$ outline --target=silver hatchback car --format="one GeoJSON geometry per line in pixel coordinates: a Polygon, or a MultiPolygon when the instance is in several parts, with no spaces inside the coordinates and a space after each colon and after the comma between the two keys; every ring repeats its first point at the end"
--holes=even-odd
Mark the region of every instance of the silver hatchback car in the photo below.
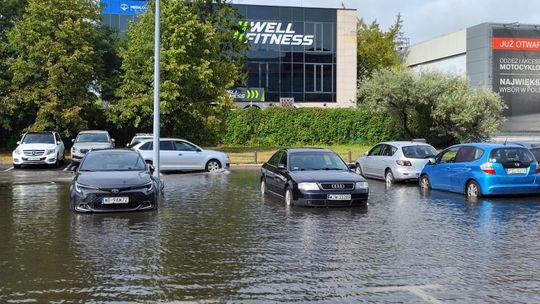
{"type": "Polygon", "coordinates": [[[413,180],[417,180],[421,171],[427,162],[437,154],[436,149],[427,143],[411,141],[395,141],[393,142],[382,142],[377,144],[362,156],[356,159],[356,173],[368,178],[384,179],[388,184],[392,184],[398,181],[413,180]]]}

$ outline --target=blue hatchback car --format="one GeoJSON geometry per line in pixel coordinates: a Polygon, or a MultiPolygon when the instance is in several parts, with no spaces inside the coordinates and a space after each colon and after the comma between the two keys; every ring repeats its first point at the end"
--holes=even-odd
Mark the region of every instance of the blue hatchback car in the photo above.
{"type": "Polygon", "coordinates": [[[536,160],[532,153],[523,146],[483,143],[471,143],[452,146],[444,150],[426,164],[420,175],[420,186],[425,189],[431,188],[466,194],[469,197],[477,197],[489,195],[535,194],[540,193],[540,169],[536,160]]]}

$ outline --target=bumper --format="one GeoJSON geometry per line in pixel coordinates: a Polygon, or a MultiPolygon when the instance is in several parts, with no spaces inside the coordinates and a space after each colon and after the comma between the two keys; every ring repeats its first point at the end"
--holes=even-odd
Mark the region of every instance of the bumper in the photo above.
{"type": "Polygon", "coordinates": [[[511,185],[505,184],[503,185],[490,185],[481,189],[483,195],[503,195],[524,194],[540,194],[540,185],[536,184],[522,185],[511,185]]]}
{"type": "Polygon", "coordinates": [[[141,192],[126,192],[115,195],[105,192],[90,193],[85,195],[84,197],[78,194],[72,192],[71,199],[72,197],[72,204],[73,210],[77,212],[88,213],[122,212],[152,210],[156,209],[156,203],[157,203],[154,192],[146,194],[141,192]],[[126,196],[130,198],[128,204],[102,204],[102,197],[114,197],[116,196],[126,196]]]}
{"type": "Polygon", "coordinates": [[[421,171],[417,171],[409,170],[402,168],[398,168],[394,174],[394,179],[397,180],[414,180],[419,178],[421,171]]]}
{"type": "Polygon", "coordinates": [[[22,155],[13,155],[13,164],[16,165],[44,165],[42,164],[52,165],[56,163],[57,161],[55,153],[50,155],[47,155],[34,157],[30,157],[22,155]]]}
{"type": "Polygon", "coordinates": [[[359,206],[363,207],[367,205],[369,190],[359,191],[338,193],[334,192],[305,193],[299,192],[298,199],[293,203],[297,206],[307,206],[328,207],[333,206],[337,207],[342,206],[342,207],[359,206]],[[351,194],[351,200],[328,200],[328,194],[351,194]]]}
{"type": "Polygon", "coordinates": [[[80,163],[80,162],[84,156],[84,154],[80,154],[72,153],[71,157],[71,161],[73,162],[80,163]]]}

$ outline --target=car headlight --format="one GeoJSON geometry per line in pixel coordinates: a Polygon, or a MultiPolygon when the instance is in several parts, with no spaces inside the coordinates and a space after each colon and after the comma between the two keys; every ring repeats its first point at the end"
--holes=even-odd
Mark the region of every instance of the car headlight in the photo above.
{"type": "Polygon", "coordinates": [[[47,155],[52,154],[55,152],[55,149],[47,149],[45,154],[47,155]]]}
{"type": "Polygon", "coordinates": [[[81,194],[82,194],[84,189],[93,189],[95,190],[99,188],[93,187],[92,187],[75,182],[74,187],[75,191],[81,194]]]}
{"type": "Polygon", "coordinates": [[[17,149],[16,149],[12,152],[17,155],[21,155],[21,150],[17,149]]]}
{"type": "Polygon", "coordinates": [[[144,185],[147,191],[149,192],[153,190],[154,184],[153,182],[150,182],[144,185]]]}
{"type": "Polygon", "coordinates": [[[368,183],[369,182],[356,182],[355,188],[358,189],[365,189],[369,188],[368,183]]]}
{"type": "Polygon", "coordinates": [[[308,191],[319,190],[317,183],[305,182],[298,184],[298,188],[299,190],[308,191]]]}
{"type": "Polygon", "coordinates": [[[72,153],[77,153],[79,151],[76,147],[72,147],[72,153]]]}

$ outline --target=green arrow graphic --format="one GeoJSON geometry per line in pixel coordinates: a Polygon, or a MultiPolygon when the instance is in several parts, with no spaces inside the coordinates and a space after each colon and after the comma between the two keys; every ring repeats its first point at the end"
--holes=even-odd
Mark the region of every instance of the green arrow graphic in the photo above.
{"type": "Polygon", "coordinates": [[[255,98],[258,98],[259,97],[259,93],[258,90],[253,91],[255,92],[255,98]]]}

